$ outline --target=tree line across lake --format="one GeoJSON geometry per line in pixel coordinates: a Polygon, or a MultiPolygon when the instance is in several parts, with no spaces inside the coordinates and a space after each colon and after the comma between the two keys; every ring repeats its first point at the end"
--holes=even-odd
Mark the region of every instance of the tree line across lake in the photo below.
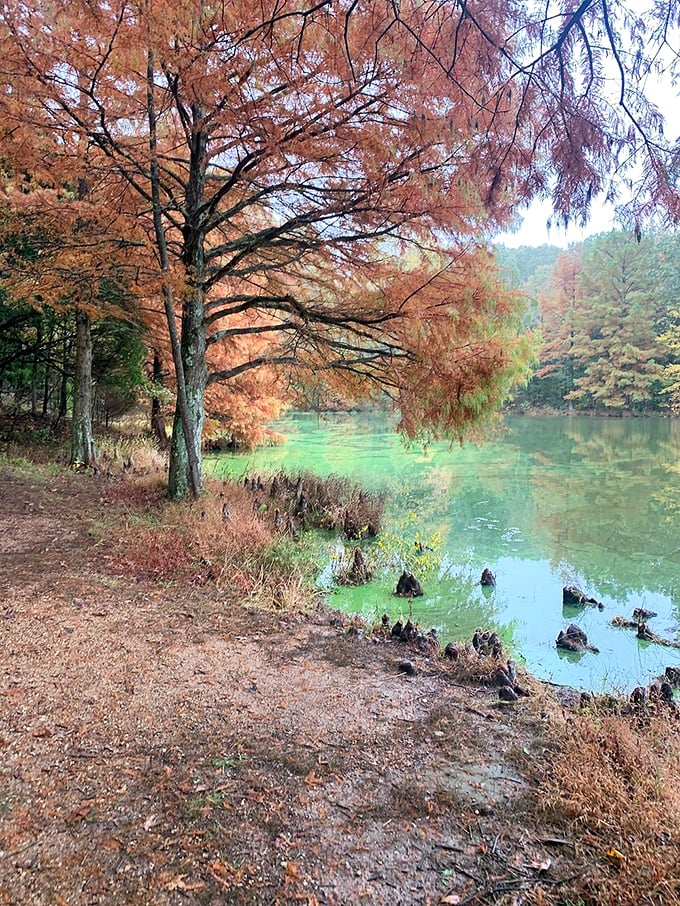
{"type": "MultiPolygon", "coordinates": [[[[528,386],[514,390],[515,405],[622,413],[671,411],[680,404],[680,238],[673,235],[648,235],[638,240],[631,233],[615,232],[594,237],[563,251],[555,246],[499,248],[496,256],[508,282],[525,293],[525,325],[537,338],[537,357],[528,386]]],[[[0,284],[0,400],[5,407],[59,421],[67,415],[72,405],[77,346],[76,312],[45,306],[40,309],[8,299],[0,284]]],[[[94,323],[92,370],[94,388],[93,409],[96,420],[107,425],[144,399],[148,401],[151,422],[159,428],[158,413],[172,397],[162,386],[162,365],[151,349],[148,329],[136,318],[109,317],[94,323]]],[[[243,438],[262,439],[253,426],[276,413],[277,406],[265,400],[260,411],[250,410],[255,421],[243,438]]],[[[126,298],[122,287],[103,281],[99,292],[125,312],[126,298]]]]}
{"type": "Polygon", "coordinates": [[[527,295],[527,325],[537,330],[540,336],[539,358],[527,387],[514,393],[515,404],[537,407],[585,409],[614,414],[654,412],[677,409],[680,404],[680,238],[674,235],[636,236],[630,233],[614,232],[593,237],[564,251],[551,246],[499,250],[498,256],[508,275],[527,295]]]}

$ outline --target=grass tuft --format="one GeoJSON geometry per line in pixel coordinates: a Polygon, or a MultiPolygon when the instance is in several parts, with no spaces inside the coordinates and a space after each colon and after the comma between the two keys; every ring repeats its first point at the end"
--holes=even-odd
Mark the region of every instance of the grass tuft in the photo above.
{"type": "Polygon", "coordinates": [[[590,712],[579,713],[553,728],[553,748],[551,756],[541,775],[539,801],[544,816],[584,839],[594,848],[602,870],[583,880],[579,894],[586,906],[636,906],[641,905],[680,902],[680,724],[675,710],[661,709],[641,719],[635,715],[600,715],[590,712]]]}
{"type": "Polygon", "coordinates": [[[293,476],[280,472],[270,477],[245,477],[243,487],[251,493],[256,508],[271,515],[280,529],[294,535],[301,529],[313,528],[341,532],[347,539],[354,540],[376,536],[379,532],[385,505],[384,495],[378,495],[367,492],[347,478],[332,475],[325,478],[302,472],[293,476]]]}

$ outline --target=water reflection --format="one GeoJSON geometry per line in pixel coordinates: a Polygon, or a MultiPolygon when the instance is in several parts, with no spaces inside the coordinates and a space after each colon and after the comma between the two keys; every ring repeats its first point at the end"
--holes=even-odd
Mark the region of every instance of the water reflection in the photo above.
{"type": "Polygon", "coordinates": [[[617,600],[625,602],[631,591],[654,590],[670,596],[677,594],[680,557],[678,522],[680,499],[677,425],[673,422],[660,420],[582,419],[550,419],[552,431],[542,430],[543,447],[532,450],[530,435],[520,426],[512,434],[520,447],[538,458],[539,466],[531,471],[531,483],[537,507],[536,529],[555,566],[566,558],[589,583],[596,584],[617,600]]]}
{"type": "MultiPolygon", "coordinates": [[[[674,634],[680,619],[680,422],[661,419],[509,418],[505,434],[484,447],[434,445],[426,450],[405,448],[393,434],[388,420],[369,416],[339,416],[321,420],[313,416],[294,416],[278,428],[290,439],[284,447],[267,449],[253,456],[220,458],[218,468],[238,474],[282,468],[351,475],[367,486],[389,491],[389,530],[410,532],[416,523],[422,533],[440,532],[452,568],[425,578],[425,598],[416,600],[415,614],[424,624],[439,626],[448,637],[469,638],[476,625],[497,625],[539,676],[585,688],[630,688],[680,660],[678,652],[639,642],[632,631],[611,628],[610,618],[642,606],[659,613],[652,626],[659,634],[674,634]],[[606,605],[603,612],[588,608],[577,620],[601,653],[572,660],[555,649],[554,638],[574,617],[562,612],[562,585],[576,584],[606,605]],[[493,595],[485,597],[478,583],[483,566],[491,566],[499,583],[493,595]]],[[[341,608],[378,616],[385,610],[396,619],[405,604],[392,596],[395,574],[385,574],[364,588],[337,590],[333,602],[341,608]]],[[[417,571],[417,558],[407,566],[417,571]]]]}

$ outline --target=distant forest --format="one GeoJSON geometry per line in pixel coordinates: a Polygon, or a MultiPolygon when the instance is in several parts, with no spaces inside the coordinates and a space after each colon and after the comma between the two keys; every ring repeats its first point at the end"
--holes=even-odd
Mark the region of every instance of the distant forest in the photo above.
{"type": "Polygon", "coordinates": [[[593,237],[564,251],[554,246],[497,248],[497,260],[508,281],[527,295],[528,301],[526,326],[539,332],[539,356],[530,384],[513,394],[514,406],[590,410],[637,414],[680,409],[680,237],[673,235],[653,235],[638,237],[631,233],[614,232],[593,237]]]}
{"type": "MultiPolygon", "coordinates": [[[[680,237],[665,235],[636,236],[617,232],[594,237],[565,251],[553,246],[497,248],[495,257],[507,284],[525,295],[524,324],[518,329],[534,333],[537,359],[528,385],[513,388],[511,403],[514,407],[585,410],[626,414],[680,411],[680,237]]],[[[35,306],[10,300],[0,283],[0,401],[59,421],[71,406],[76,349],[76,315],[74,310],[35,306]]],[[[115,419],[143,399],[157,412],[172,399],[172,387],[164,388],[159,360],[152,347],[153,336],[135,316],[121,317],[132,304],[126,291],[115,283],[101,281],[99,295],[118,316],[96,320],[93,327],[93,405],[95,419],[103,424],[115,419]]],[[[263,426],[279,412],[266,392],[248,399],[250,422],[263,426]]],[[[230,415],[232,436],[237,418],[244,420],[237,392],[219,402],[230,415]]],[[[253,444],[263,439],[249,424],[242,436],[253,444]]],[[[336,406],[351,405],[351,400],[336,397],[336,406]]]]}

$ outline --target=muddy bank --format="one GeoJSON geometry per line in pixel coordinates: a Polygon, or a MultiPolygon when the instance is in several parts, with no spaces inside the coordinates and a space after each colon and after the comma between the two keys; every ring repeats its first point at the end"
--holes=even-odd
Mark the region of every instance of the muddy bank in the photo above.
{"type": "Polygon", "coordinates": [[[511,703],[502,701],[491,674],[492,658],[475,654],[475,670],[460,673],[460,665],[386,639],[377,640],[315,605],[277,614],[255,597],[246,600],[208,584],[203,587],[131,580],[119,571],[95,522],[120,518],[104,483],[59,473],[37,483],[6,471],[0,478],[0,530],[3,541],[0,678],[0,902],[7,904],[312,904],[557,903],[576,878],[601,876],[601,859],[547,819],[539,793],[541,773],[555,746],[550,729],[572,718],[545,688],[524,677],[533,694],[511,703]],[[413,676],[398,669],[405,652],[416,668],[413,676]]]}

